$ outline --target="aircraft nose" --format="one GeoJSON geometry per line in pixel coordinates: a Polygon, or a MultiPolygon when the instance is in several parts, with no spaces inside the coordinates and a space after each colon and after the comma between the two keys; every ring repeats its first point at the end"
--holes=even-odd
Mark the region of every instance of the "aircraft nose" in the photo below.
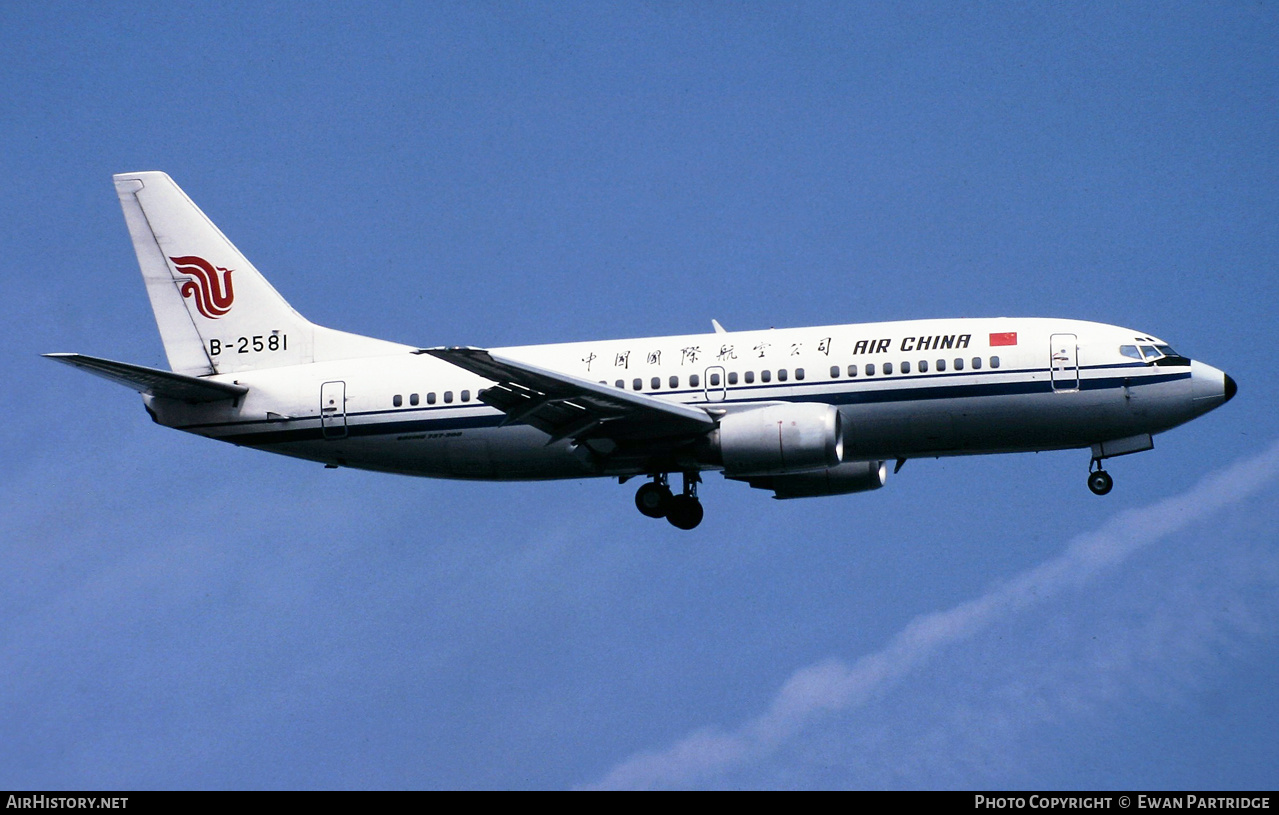
{"type": "Polygon", "coordinates": [[[1193,400],[1200,411],[1210,410],[1230,400],[1237,391],[1237,385],[1233,379],[1217,368],[1198,361],[1192,361],[1191,373],[1193,400]]]}

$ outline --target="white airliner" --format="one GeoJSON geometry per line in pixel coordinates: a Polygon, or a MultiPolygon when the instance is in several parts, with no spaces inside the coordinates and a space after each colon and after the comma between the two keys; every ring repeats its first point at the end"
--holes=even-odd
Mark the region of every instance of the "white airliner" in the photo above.
{"type": "Polygon", "coordinates": [[[1153,448],[1152,437],[1231,400],[1237,384],[1220,370],[1177,354],[1166,342],[1143,332],[1085,321],[1040,318],[944,319],[728,332],[715,322],[714,333],[488,349],[469,347],[419,348],[319,327],[300,316],[165,173],[143,171],[113,177],[172,371],[65,353],[47,356],[136,389],[155,422],[206,437],[342,467],[449,478],[497,480],[648,476],[634,498],[641,513],[691,530],[704,516],[696,493],[701,471],[714,470],[785,499],[875,490],[885,484],[888,462],[920,457],[1091,448],[1088,485],[1097,495],[1109,492],[1113,483],[1101,460],[1153,448]],[[667,483],[670,473],[682,474],[682,492],[674,494],[667,483]]]}

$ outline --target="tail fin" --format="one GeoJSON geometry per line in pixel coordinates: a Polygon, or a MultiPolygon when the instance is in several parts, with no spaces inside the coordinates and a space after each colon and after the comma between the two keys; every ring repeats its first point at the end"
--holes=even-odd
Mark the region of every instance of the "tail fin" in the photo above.
{"type": "Polygon", "coordinates": [[[116,174],[114,180],[172,371],[195,376],[308,363],[319,360],[381,355],[411,350],[404,346],[316,326],[296,312],[206,216],[164,172],[116,174]]]}

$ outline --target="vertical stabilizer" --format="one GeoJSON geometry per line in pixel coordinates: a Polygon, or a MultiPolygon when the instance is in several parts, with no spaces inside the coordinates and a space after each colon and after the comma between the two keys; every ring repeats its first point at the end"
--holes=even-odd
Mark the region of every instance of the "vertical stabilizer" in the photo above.
{"type": "Polygon", "coordinates": [[[142,172],[115,175],[114,180],[170,365],[174,372],[196,376],[306,363],[320,360],[391,353],[404,347],[316,326],[297,313],[223,234],[164,172],[142,172]]]}

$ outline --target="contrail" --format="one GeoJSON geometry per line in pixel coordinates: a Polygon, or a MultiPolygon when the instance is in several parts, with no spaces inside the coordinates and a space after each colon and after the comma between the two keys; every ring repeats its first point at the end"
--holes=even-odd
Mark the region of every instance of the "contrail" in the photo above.
{"type": "Polygon", "coordinates": [[[941,612],[923,615],[911,621],[885,648],[849,664],[836,658],[802,668],[788,678],[766,712],[730,731],[711,728],[696,731],[665,750],[637,754],[612,769],[591,788],[647,788],[686,784],[766,757],[824,713],[855,709],[931,658],[939,649],[965,640],[1024,609],[1091,581],[1096,575],[1120,563],[1138,551],[1257,492],[1279,475],[1279,440],[1262,453],[1206,477],[1191,490],[1141,509],[1123,512],[1093,532],[1075,537],[1059,556],[1017,576],[980,597],[941,612]]]}

